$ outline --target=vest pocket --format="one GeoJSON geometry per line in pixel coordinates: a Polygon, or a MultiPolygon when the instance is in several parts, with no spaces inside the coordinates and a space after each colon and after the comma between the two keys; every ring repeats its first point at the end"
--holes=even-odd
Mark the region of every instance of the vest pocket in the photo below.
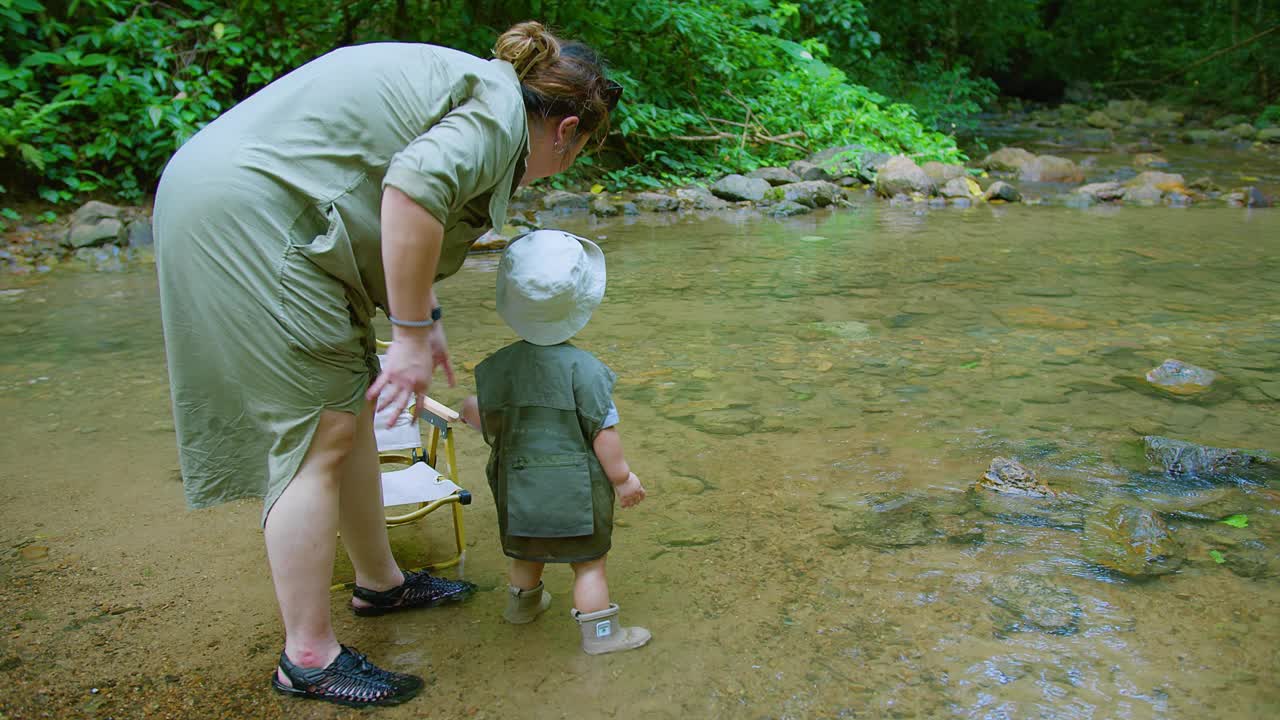
{"type": "Polygon", "coordinates": [[[507,510],[507,534],[516,536],[546,538],[589,536],[594,533],[594,516],[592,500],[592,485],[589,461],[584,453],[557,455],[521,456],[514,458],[506,468],[507,510]]]}

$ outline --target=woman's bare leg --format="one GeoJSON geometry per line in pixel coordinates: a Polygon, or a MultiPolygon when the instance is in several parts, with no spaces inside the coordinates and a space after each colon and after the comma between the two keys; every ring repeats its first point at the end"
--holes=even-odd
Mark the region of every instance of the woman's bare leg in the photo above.
{"type": "MultiPolygon", "coordinates": [[[[294,664],[303,667],[326,667],[341,652],[331,624],[329,589],[332,579],[338,521],[340,478],[354,443],[357,418],[349,413],[322,411],[315,435],[296,475],[269,511],[264,530],[268,558],[286,635],[285,653],[294,664]]],[[[279,673],[281,682],[288,684],[288,679],[279,673]]]]}
{"type": "MultiPolygon", "coordinates": [[[[355,570],[356,584],[363,588],[382,592],[404,583],[404,576],[392,554],[388,538],[381,486],[381,476],[373,424],[373,403],[367,403],[357,419],[354,444],[340,479],[339,492],[340,501],[339,522],[342,542],[355,570]]],[[[357,606],[368,606],[363,600],[353,599],[357,606]]]]}

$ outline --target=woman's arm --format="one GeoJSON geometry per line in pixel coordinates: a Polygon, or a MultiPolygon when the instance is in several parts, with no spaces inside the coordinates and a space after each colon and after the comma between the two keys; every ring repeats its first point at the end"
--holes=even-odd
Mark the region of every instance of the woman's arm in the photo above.
{"type": "MultiPolygon", "coordinates": [[[[429,319],[434,300],[433,282],[443,239],[443,227],[437,219],[397,188],[389,186],[384,189],[381,212],[382,256],[388,292],[388,313],[397,320],[419,322],[429,319]]],[[[444,351],[443,329],[438,325],[427,327],[409,327],[392,324],[392,343],[380,375],[369,388],[366,399],[378,398],[378,411],[392,406],[392,419],[411,403],[421,407],[419,397],[426,396],[435,364],[444,364],[452,381],[447,357],[433,357],[433,340],[444,351]]]]}

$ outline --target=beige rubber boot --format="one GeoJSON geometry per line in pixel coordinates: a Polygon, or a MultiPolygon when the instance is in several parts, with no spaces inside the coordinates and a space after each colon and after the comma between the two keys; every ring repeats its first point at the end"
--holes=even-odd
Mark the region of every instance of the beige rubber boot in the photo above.
{"type": "Polygon", "coordinates": [[[640,627],[623,627],[618,623],[619,605],[611,604],[607,609],[585,614],[575,609],[571,613],[581,629],[583,651],[588,654],[595,655],[639,648],[651,640],[651,634],[647,629],[640,627]]]}
{"type": "Polygon", "coordinates": [[[509,586],[509,593],[507,606],[503,616],[506,621],[513,624],[526,624],[532,622],[542,613],[548,609],[552,599],[551,594],[544,590],[544,584],[540,581],[537,586],[528,590],[521,590],[513,586],[509,586]]]}

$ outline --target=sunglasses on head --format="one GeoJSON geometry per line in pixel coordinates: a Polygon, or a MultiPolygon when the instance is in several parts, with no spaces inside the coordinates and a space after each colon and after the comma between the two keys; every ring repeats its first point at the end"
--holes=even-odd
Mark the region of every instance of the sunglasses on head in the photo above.
{"type": "Polygon", "coordinates": [[[623,93],[623,87],[615,81],[609,80],[605,80],[604,96],[608,109],[611,113],[615,109],[623,93]]]}

